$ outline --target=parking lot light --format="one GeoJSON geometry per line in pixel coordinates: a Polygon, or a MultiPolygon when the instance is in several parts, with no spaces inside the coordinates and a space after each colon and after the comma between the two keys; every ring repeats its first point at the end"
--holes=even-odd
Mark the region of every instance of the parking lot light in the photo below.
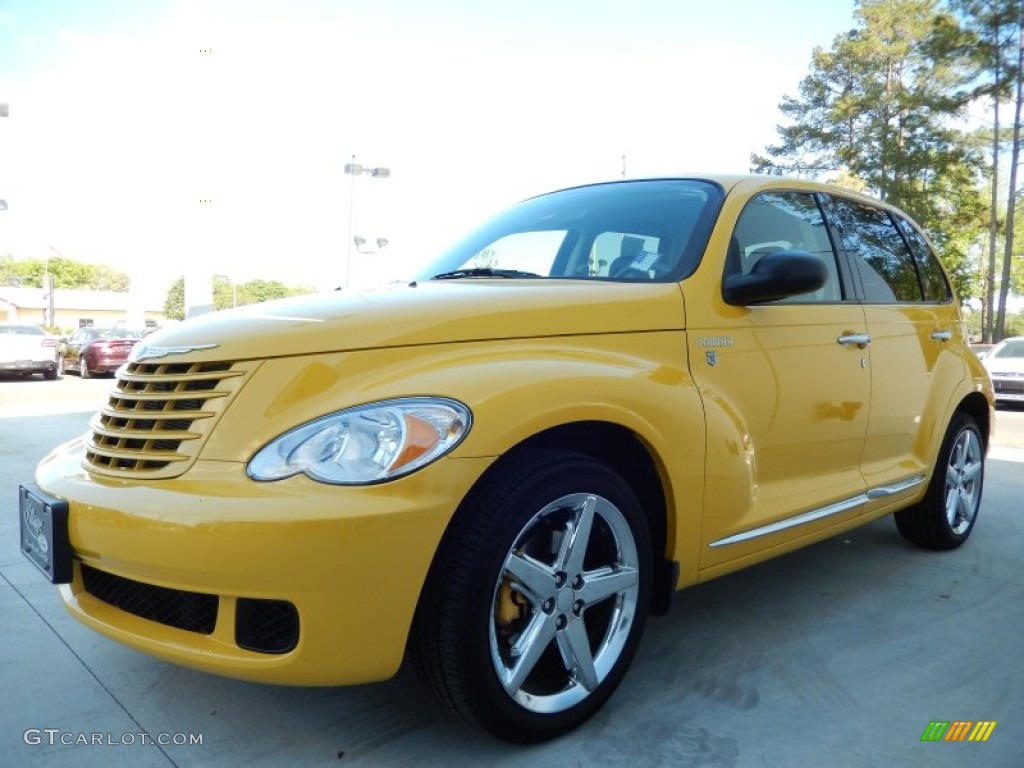
{"type": "MultiPolygon", "coordinates": [[[[344,172],[351,176],[350,189],[348,231],[346,254],[346,272],[344,286],[347,290],[350,286],[351,264],[351,249],[354,242],[353,231],[354,198],[355,186],[355,176],[366,174],[373,178],[388,178],[390,174],[390,169],[386,167],[367,167],[355,162],[355,155],[352,155],[352,162],[344,165],[344,172]]],[[[356,244],[358,250],[365,241],[356,244]]]]}

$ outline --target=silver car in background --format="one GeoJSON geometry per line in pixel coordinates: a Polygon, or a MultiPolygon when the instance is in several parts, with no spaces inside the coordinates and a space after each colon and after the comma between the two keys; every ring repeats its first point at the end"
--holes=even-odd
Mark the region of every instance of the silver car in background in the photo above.
{"type": "Polygon", "coordinates": [[[41,373],[46,380],[56,379],[58,375],[57,360],[57,339],[36,325],[4,322],[0,324],[0,374],[16,373],[28,376],[37,373],[41,373]]]}
{"type": "Polygon", "coordinates": [[[997,403],[1024,402],[1024,336],[1006,338],[996,345],[983,356],[982,361],[991,378],[997,403]]]}

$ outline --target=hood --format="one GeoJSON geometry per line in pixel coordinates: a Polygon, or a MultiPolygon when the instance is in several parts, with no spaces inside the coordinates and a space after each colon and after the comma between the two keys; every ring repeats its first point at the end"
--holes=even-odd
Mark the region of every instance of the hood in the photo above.
{"type": "MultiPolygon", "coordinates": [[[[683,329],[684,325],[683,299],[678,284],[551,280],[466,279],[408,284],[364,293],[335,292],[298,297],[206,314],[153,334],[136,345],[133,358],[156,357],[155,348],[184,347],[191,360],[240,360],[418,345],[504,339],[683,329]]],[[[161,350],[167,356],[179,353],[161,350]]]]}

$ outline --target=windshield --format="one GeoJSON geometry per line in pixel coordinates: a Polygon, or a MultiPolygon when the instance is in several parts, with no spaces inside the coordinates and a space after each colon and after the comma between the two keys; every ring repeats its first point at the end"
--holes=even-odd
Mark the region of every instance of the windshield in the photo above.
{"type": "Polygon", "coordinates": [[[723,196],[720,188],[710,182],[691,180],[653,180],[609,183],[570,189],[526,200],[498,215],[419,272],[417,280],[432,279],[534,277],[639,281],[676,281],[692,272],[701,256],[723,196]]]}
{"type": "Polygon", "coordinates": [[[19,335],[46,335],[43,329],[36,326],[22,325],[7,325],[5,326],[0,326],[0,334],[19,335]]]}
{"type": "Polygon", "coordinates": [[[90,335],[92,339],[107,340],[130,339],[141,338],[141,332],[123,328],[101,328],[99,329],[94,329],[90,335]]]}
{"type": "Polygon", "coordinates": [[[997,358],[1024,358],[1024,338],[1019,339],[1006,340],[1002,345],[993,351],[992,357],[997,358]]]}

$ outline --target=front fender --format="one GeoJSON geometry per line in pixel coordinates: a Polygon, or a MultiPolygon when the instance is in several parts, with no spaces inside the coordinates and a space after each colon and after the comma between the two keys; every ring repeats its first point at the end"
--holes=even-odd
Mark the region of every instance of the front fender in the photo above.
{"type": "MultiPolygon", "coordinates": [[[[535,435],[561,425],[585,421],[614,423],[634,433],[650,452],[662,478],[673,540],[668,543],[669,555],[684,562],[684,582],[687,575],[684,541],[696,546],[703,499],[705,439],[703,406],[686,366],[686,339],[683,330],[446,344],[266,360],[235,398],[202,450],[202,459],[245,462],[269,440],[296,426],[329,413],[373,401],[410,396],[435,395],[458,399],[473,411],[473,428],[451,458],[498,457],[535,435]]],[[[465,477],[467,490],[479,478],[465,477]]]]}

